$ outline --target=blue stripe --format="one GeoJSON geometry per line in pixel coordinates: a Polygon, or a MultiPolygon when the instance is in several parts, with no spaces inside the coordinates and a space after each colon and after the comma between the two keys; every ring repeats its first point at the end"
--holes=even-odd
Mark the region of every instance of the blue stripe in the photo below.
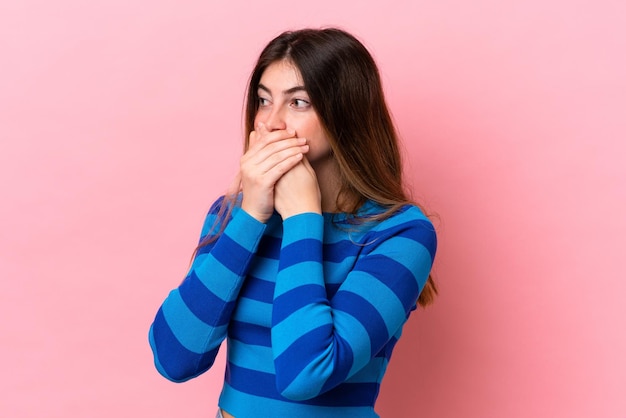
{"type": "Polygon", "coordinates": [[[402,304],[405,313],[408,313],[414,304],[420,292],[419,286],[412,272],[403,265],[388,257],[383,255],[373,254],[361,260],[353,272],[357,271],[375,277],[393,292],[397,298],[402,304]]]}
{"type": "Polygon", "coordinates": [[[371,343],[369,335],[364,325],[351,315],[336,309],[333,314],[334,321],[335,333],[342,336],[346,336],[346,342],[350,344],[351,349],[353,352],[353,362],[349,375],[353,374],[371,361],[371,350],[370,345],[371,343]]]}
{"type": "Polygon", "coordinates": [[[257,257],[259,256],[254,256],[250,264],[250,268],[247,274],[246,279],[247,281],[250,278],[259,279],[274,284],[276,280],[276,276],[278,271],[279,260],[257,257]]]}
{"type": "Polygon", "coordinates": [[[437,241],[436,240],[436,232],[431,222],[426,219],[410,219],[405,222],[399,223],[395,223],[391,226],[387,225],[396,219],[393,218],[383,224],[387,227],[376,232],[377,235],[391,236],[393,235],[406,237],[422,244],[429,252],[431,259],[434,259],[437,241]]]}
{"type": "Polygon", "coordinates": [[[434,260],[437,246],[437,238],[435,230],[432,224],[427,220],[417,220],[412,222],[416,225],[400,235],[411,239],[423,245],[428,251],[432,262],[434,260]]]}
{"type": "Polygon", "coordinates": [[[303,239],[288,245],[282,248],[280,258],[280,269],[283,270],[293,265],[304,262],[311,261],[317,261],[321,262],[322,258],[321,252],[322,246],[319,240],[313,239],[303,239]]]}
{"type": "Polygon", "coordinates": [[[311,401],[306,401],[307,404],[341,407],[344,406],[365,406],[374,404],[376,395],[378,394],[379,386],[378,382],[371,382],[369,383],[344,383],[327,392],[323,393],[311,401]]]}
{"type": "Polygon", "coordinates": [[[289,348],[293,343],[307,333],[321,325],[329,324],[331,321],[331,308],[327,303],[322,306],[307,306],[295,312],[282,322],[273,326],[271,331],[273,348],[275,357],[279,356],[282,352],[289,348]]]}
{"type": "MultiPolygon", "coordinates": [[[[371,397],[373,403],[362,406],[341,405],[332,407],[320,405],[312,405],[311,402],[293,402],[268,398],[242,392],[225,383],[219,399],[219,403],[224,409],[233,413],[235,417],[263,417],[268,416],[268,413],[275,417],[316,418],[345,418],[349,417],[370,418],[376,418],[380,416],[374,412],[373,406],[374,396],[371,397]]],[[[350,387],[348,390],[355,391],[360,389],[350,387]]],[[[377,391],[377,388],[367,389],[377,391]]],[[[366,389],[361,389],[364,393],[366,389]]]]}
{"type": "Polygon", "coordinates": [[[188,380],[199,375],[212,366],[220,346],[204,354],[196,354],[186,349],[176,338],[170,329],[166,321],[161,308],[157,314],[151,331],[152,335],[150,340],[155,357],[158,359],[158,364],[161,368],[160,372],[167,378],[173,381],[180,382],[188,380]]]}
{"type": "Polygon", "coordinates": [[[324,270],[325,274],[324,279],[325,283],[333,285],[340,284],[345,281],[347,272],[351,271],[353,267],[357,261],[357,254],[346,257],[342,262],[338,263],[328,262],[324,259],[324,270]]]}
{"type": "Polygon", "coordinates": [[[298,214],[287,218],[283,221],[283,232],[282,247],[284,248],[294,243],[300,242],[304,240],[311,239],[315,241],[321,242],[323,238],[324,224],[324,219],[322,215],[310,212],[298,214]]]}
{"type": "Polygon", "coordinates": [[[393,337],[392,337],[386,345],[377,353],[375,357],[380,358],[385,358],[388,362],[391,358],[391,356],[394,348],[398,340],[397,338],[393,337]]]}
{"type": "Polygon", "coordinates": [[[393,236],[397,237],[402,236],[422,244],[430,254],[431,262],[434,258],[437,244],[435,231],[430,221],[423,219],[410,219],[406,221],[389,226],[389,223],[395,220],[395,218],[391,218],[383,223],[386,227],[381,230],[373,230],[356,241],[345,240],[332,243],[324,242],[324,251],[323,256],[325,262],[340,263],[351,257],[359,255],[364,255],[375,250],[379,244],[384,242],[389,238],[393,236]]]}
{"type": "MultiPolygon", "coordinates": [[[[218,218],[219,211],[224,201],[224,196],[221,196],[212,204],[204,220],[200,235],[199,244],[206,238],[208,237],[210,231],[213,236],[219,230],[224,220],[218,218]]],[[[204,246],[198,250],[198,255],[202,252],[208,252],[208,248],[212,248],[213,242],[210,245],[204,246]]]]}
{"type": "Polygon", "coordinates": [[[306,305],[321,303],[327,305],[328,303],[326,296],[324,287],[319,285],[311,284],[309,285],[299,286],[277,297],[274,303],[274,307],[272,317],[272,324],[277,325],[296,311],[306,305]]]}
{"type": "Polygon", "coordinates": [[[381,371],[384,370],[388,363],[388,360],[383,356],[378,356],[378,355],[369,361],[366,365],[362,367],[348,379],[348,382],[353,383],[365,383],[376,382],[380,383],[383,378],[381,371]]]}
{"type": "Polygon", "coordinates": [[[292,401],[280,395],[276,390],[276,384],[274,375],[239,367],[231,363],[227,363],[226,372],[226,383],[238,391],[254,395],[259,397],[285,401],[290,403],[319,406],[338,407],[350,407],[369,406],[373,405],[376,396],[380,385],[376,382],[352,383],[344,383],[331,390],[311,399],[299,401],[292,401]]]}
{"type": "Polygon", "coordinates": [[[274,237],[266,234],[261,238],[256,255],[262,257],[277,260],[281,257],[280,256],[281,238],[274,237]]]}
{"type": "Polygon", "coordinates": [[[342,283],[326,283],[325,287],[327,293],[327,297],[329,300],[333,299],[333,298],[339,289],[341,287],[342,283]]]}
{"type": "Polygon", "coordinates": [[[228,361],[240,367],[247,368],[253,370],[274,374],[275,373],[272,348],[270,347],[264,347],[257,345],[249,345],[234,339],[229,339],[228,344],[228,361]]]}
{"type": "MultiPolygon", "coordinates": [[[[323,346],[331,343],[329,338],[332,334],[332,324],[325,324],[304,334],[294,342],[274,360],[277,373],[276,379],[276,383],[280,391],[287,389],[298,376],[303,372],[303,368],[298,366],[318,365],[323,370],[316,370],[316,374],[323,375],[324,366],[319,357],[324,353],[317,351],[321,341],[323,346]]],[[[301,384],[308,385],[306,381],[301,384]]],[[[310,384],[315,387],[315,382],[310,384]]],[[[329,365],[332,369],[333,365],[329,365]]]]}
{"type": "Polygon", "coordinates": [[[224,233],[219,239],[219,245],[215,245],[211,253],[216,260],[235,274],[240,275],[244,272],[252,255],[249,251],[236,242],[224,233]]]}
{"type": "Polygon", "coordinates": [[[323,250],[323,258],[325,262],[342,263],[346,258],[353,257],[357,254],[362,247],[349,240],[343,240],[338,242],[332,243],[325,243],[323,250]]]}
{"type": "Polygon", "coordinates": [[[271,337],[269,329],[266,327],[234,320],[231,319],[228,332],[229,338],[233,338],[247,344],[260,345],[260,346],[271,347],[271,337]]]}
{"type": "Polygon", "coordinates": [[[198,248],[195,258],[197,260],[199,256],[204,255],[210,253],[215,243],[216,242],[212,242],[210,243],[199,248],[198,248]]]}
{"type": "Polygon", "coordinates": [[[197,258],[188,275],[195,274],[199,280],[219,298],[225,301],[234,300],[237,296],[243,278],[239,275],[233,272],[214,258],[213,254],[207,254],[201,258],[197,258]]]}
{"type": "MultiPolygon", "coordinates": [[[[385,228],[373,231],[364,238],[363,244],[370,242],[375,243],[378,241],[383,241],[393,236],[402,236],[413,240],[422,244],[428,250],[432,260],[435,256],[437,240],[436,239],[436,232],[431,222],[426,219],[408,219],[403,222],[399,219],[395,218],[391,218],[380,224],[385,228]]],[[[372,246],[364,245],[366,250],[372,246]]]]}
{"type": "Polygon", "coordinates": [[[240,367],[227,361],[225,377],[225,382],[240,391],[262,397],[280,400],[287,400],[279,394],[276,388],[275,376],[272,374],[240,367]]]}
{"type": "MultiPolygon", "coordinates": [[[[322,262],[317,261],[307,261],[291,265],[288,267],[281,269],[276,279],[276,287],[274,296],[275,298],[288,292],[297,287],[312,284],[317,284],[323,288],[323,275],[324,275],[322,262]]],[[[323,293],[325,296],[325,291],[323,293]]]]}
{"type": "Polygon", "coordinates": [[[164,318],[175,337],[186,349],[199,354],[203,353],[209,349],[207,346],[208,336],[225,337],[226,326],[215,327],[204,322],[193,314],[182,299],[179,291],[175,288],[163,303],[161,308],[164,318]]]}
{"type": "Polygon", "coordinates": [[[249,276],[248,276],[244,282],[240,292],[240,297],[244,297],[266,303],[272,303],[274,293],[275,283],[249,276]]]}
{"type": "Polygon", "coordinates": [[[232,320],[257,325],[268,328],[271,327],[272,304],[259,301],[242,296],[241,295],[237,301],[237,307],[231,316],[232,320]]]}
{"type": "Polygon", "coordinates": [[[200,280],[193,270],[179,288],[180,295],[185,304],[194,315],[204,322],[216,326],[226,325],[230,319],[230,315],[234,306],[234,302],[225,302],[208,289],[200,280]]]}
{"type": "Polygon", "coordinates": [[[334,371],[330,378],[325,383],[320,393],[324,393],[346,380],[349,371],[351,370],[354,359],[353,351],[349,343],[336,333],[335,333],[334,356],[333,355],[334,371]]]}
{"type": "Polygon", "coordinates": [[[333,309],[340,310],[353,316],[364,326],[368,333],[371,344],[371,352],[370,356],[373,357],[385,344],[388,341],[389,337],[384,319],[371,303],[359,295],[346,291],[340,290],[333,300],[333,309]]]}

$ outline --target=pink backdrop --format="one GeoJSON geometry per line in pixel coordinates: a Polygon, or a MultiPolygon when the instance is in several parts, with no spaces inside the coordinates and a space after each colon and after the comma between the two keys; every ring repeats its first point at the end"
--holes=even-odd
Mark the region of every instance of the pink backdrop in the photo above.
{"type": "Polygon", "coordinates": [[[363,39],[380,64],[389,100],[411,161],[407,169],[418,198],[439,215],[440,246],[435,270],[442,294],[434,307],[414,315],[391,363],[378,408],[383,417],[626,417],[626,323],[624,248],[626,232],[626,60],[626,7],[619,1],[400,1],[383,6],[378,2],[322,0],[313,3],[245,2],[146,0],[77,1],[5,0],[0,5],[0,318],[1,364],[0,417],[213,416],[222,374],[223,358],[208,374],[182,385],[169,384],[154,371],[147,341],[147,329],[162,298],[183,276],[206,209],[236,172],[241,140],[240,114],[245,82],[259,49],[282,29],[338,24],[363,39]]]}

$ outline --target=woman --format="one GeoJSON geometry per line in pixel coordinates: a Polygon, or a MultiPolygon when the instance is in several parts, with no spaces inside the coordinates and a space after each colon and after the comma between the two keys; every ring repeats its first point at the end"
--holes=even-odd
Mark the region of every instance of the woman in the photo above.
{"type": "Polygon", "coordinates": [[[182,382],[209,370],[223,340],[227,338],[228,358],[218,417],[376,417],[374,407],[381,381],[394,346],[411,311],[432,301],[437,291],[429,276],[436,249],[436,232],[426,216],[406,197],[396,134],[385,103],[377,67],[365,47],[351,35],[339,29],[305,30],[282,33],[264,48],[249,81],[245,114],[247,137],[237,182],[239,190],[217,200],[208,213],[191,268],[183,282],[164,301],[149,332],[157,370],[171,381],[182,382]]]}

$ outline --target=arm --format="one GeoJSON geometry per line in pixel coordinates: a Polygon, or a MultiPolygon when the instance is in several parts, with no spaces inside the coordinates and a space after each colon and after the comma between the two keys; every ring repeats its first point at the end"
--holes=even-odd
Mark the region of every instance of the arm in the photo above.
{"type": "Polygon", "coordinates": [[[329,390],[346,380],[370,362],[406,321],[430,272],[436,244],[436,237],[431,224],[426,219],[407,216],[406,214],[386,220],[366,238],[362,254],[331,301],[327,299],[322,266],[322,252],[323,218],[317,214],[307,213],[285,219],[283,243],[274,299],[272,337],[278,389],[285,397],[296,400],[309,399],[329,390]]]}
{"type": "MultiPolygon", "coordinates": [[[[188,380],[202,373],[212,366],[220,344],[226,336],[228,324],[244,279],[265,227],[265,223],[274,211],[274,186],[277,180],[301,160],[308,149],[305,139],[294,137],[295,132],[287,130],[278,130],[270,132],[261,125],[260,132],[253,131],[250,135],[250,146],[240,161],[240,171],[237,177],[243,197],[240,208],[234,208],[232,218],[218,239],[198,251],[190,270],[182,284],[171,292],[159,310],[150,330],[149,336],[156,367],[161,374],[172,381],[180,382],[188,380]]],[[[219,208],[219,200],[207,217],[203,231],[205,235],[215,221],[219,208]]]]}
{"type": "MultiPolygon", "coordinates": [[[[199,250],[188,273],[180,286],[170,292],[158,311],[149,333],[149,341],[154,355],[155,367],[164,377],[176,382],[182,382],[197,376],[207,370],[212,366],[220,345],[226,336],[227,328],[239,291],[249,267],[250,262],[265,228],[265,224],[258,222],[242,210],[234,209],[232,218],[228,223],[220,237],[215,241],[199,250]]],[[[211,209],[206,218],[202,235],[206,236],[216,219],[220,200],[211,209]]]]}

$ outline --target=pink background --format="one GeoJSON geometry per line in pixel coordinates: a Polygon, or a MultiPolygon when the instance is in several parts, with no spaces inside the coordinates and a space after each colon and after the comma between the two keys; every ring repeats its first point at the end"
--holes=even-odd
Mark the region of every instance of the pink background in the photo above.
{"type": "Polygon", "coordinates": [[[442,294],[434,307],[414,315],[390,365],[377,410],[385,417],[626,417],[626,270],[624,263],[626,227],[626,8],[621,1],[533,0],[518,2],[483,0],[400,1],[389,3],[354,1],[279,2],[139,0],[82,1],[4,0],[0,5],[0,314],[0,417],[213,416],[223,369],[223,357],[209,373],[183,385],[168,383],[153,370],[146,330],[163,298],[183,277],[207,207],[235,175],[241,143],[241,108],[245,82],[260,48],[283,29],[334,24],[353,32],[366,43],[380,64],[390,104],[411,160],[407,170],[418,199],[438,215],[440,245],[435,271],[442,294]]]}

